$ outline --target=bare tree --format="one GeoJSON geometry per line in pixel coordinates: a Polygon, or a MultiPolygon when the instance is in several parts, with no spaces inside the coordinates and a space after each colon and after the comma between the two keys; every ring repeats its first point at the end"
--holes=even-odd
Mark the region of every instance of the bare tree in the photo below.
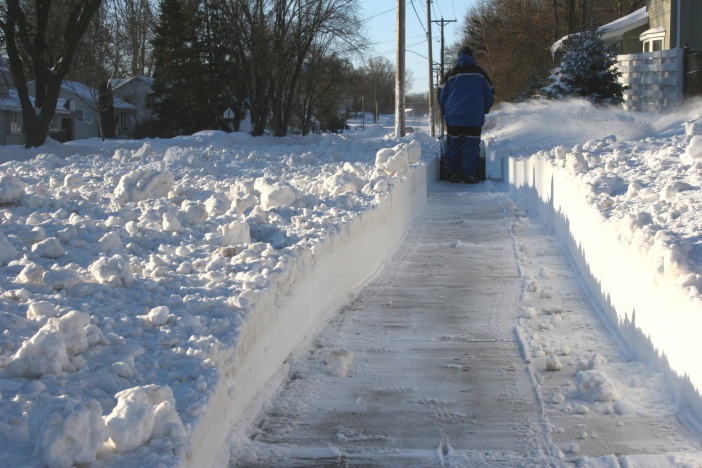
{"type": "Polygon", "coordinates": [[[227,0],[227,11],[231,30],[232,44],[241,77],[246,84],[254,135],[262,135],[269,118],[275,136],[285,135],[292,114],[296,104],[298,86],[303,66],[314,41],[321,35],[334,35],[338,41],[353,43],[360,28],[360,22],[356,14],[357,7],[356,0],[311,0],[304,2],[300,0],[227,0]]]}
{"type": "Polygon", "coordinates": [[[368,59],[362,67],[362,73],[365,79],[365,91],[372,100],[374,109],[374,123],[378,123],[379,112],[390,113],[394,106],[394,83],[395,71],[394,64],[384,57],[380,56],[368,59]]]}
{"type": "Polygon", "coordinates": [[[25,147],[35,147],[44,144],[55,112],[62,81],[69,71],[76,50],[82,37],[99,7],[102,0],[74,0],[66,2],[60,2],[49,0],[35,0],[32,10],[20,0],[5,0],[0,7],[0,28],[4,35],[9,64],[21,104],[23,129],[26,137],[25,147]],[[49,44],[47,35],[50,25],[62,31],[61,42],[49,44]],[[35,80],[36,90],[34,102],[30,98],[27,83],[28,71],[35,80]]]}
{"type": "Polygon", "coordinates": [[[622,11],[628,13],[644,5],[646,0],[619,0],[615,2],[608,0],[481,0],[467,10],[462,31],[462,42],[470,44],[478,59],[491,76],[500,100],[511,100],[522,97],[530,89],[540,89],[554,64],[549,50],[552,44],[563,36],[589,27],[605,24],[620,17],[622,11]]]}
{"type": "Polygon", "coordinates": [[[296,112],[302,123],[302,134],[306,135],[311,131],[313,117],[317,117],[321,123],[332,114],[337,115],[340,106],[346,99],[350,93],[349,83],[352,78],[352,67],[349,61],[340,58],[337,53],[329,51],[327,42],[323,41],[311,49],[309,56],[304,65],[300,83],[298,105],[296,112]]]}
{"type": "Polygon", "coordinates": [[[118,75],[127,76],[145,75],[150,76],[153,71],[153,57],[151,43],[157,21],[157,4],[151,0],[114,0],[113,13],[113,21],[115,25],[115,50],[118,75]]]}

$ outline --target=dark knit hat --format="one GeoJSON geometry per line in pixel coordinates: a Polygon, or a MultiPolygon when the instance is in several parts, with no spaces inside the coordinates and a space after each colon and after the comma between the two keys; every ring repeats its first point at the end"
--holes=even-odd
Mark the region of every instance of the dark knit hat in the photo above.
{"type": "Polygon", "coordinates": [[[459,50],[458,54],[461,55],[466,55],[473,56],[473,54],[472,49],[468,46],[464,46],[459,50]]]}

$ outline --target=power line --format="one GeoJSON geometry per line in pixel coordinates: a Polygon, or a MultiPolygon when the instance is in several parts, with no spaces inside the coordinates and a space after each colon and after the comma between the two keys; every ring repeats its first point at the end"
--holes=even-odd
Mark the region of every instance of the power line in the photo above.
{"type": "Polygon", "coordinates": [[[377,17],[390,12],[394,12],[396,9],[396,7],[390,9],[376,14],[363,19],[363,20],[360,21],[363,23],[367,22],[370,20],[377,17]]]}
{"type": "Polygon", "coordinates": [[[433,5],[436,5],[439,10],[439,15],[436,14],[436,12],[434,12],[434,17],[443,17],[443,13],[442,13],[440,5],[439,6],[438,2],[432,2],[433,5]]]}
{"type": "Polygon", "coordinates": [[[413,0],[410,0],[410,2],[415,13],[420,24],[420,25],[424,31],[425,35],[427,31],[417,11],[413,0]]]}
{"type": "MultiPolygon", "coordinates": [[[[370,45],[380,45],[390,43],[394,43],[397,41],[393,40],[388,40],[390,41],[382,41],[370,43],[370,45]]],[[[427,36],[425,35],[417,35],[415,36],[407,37],[407,39],[411,39],[424,38],[427,36]]]]}

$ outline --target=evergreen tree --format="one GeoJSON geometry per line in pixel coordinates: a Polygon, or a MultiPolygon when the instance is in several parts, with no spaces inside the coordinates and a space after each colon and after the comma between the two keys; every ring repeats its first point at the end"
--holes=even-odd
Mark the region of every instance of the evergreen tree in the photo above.
{"type": "Polygon", "coordinates": [[[549,98],[556,98],[564,96],[580,96],[597,103],[606,104],[619,103],[623,102],[623,95],[626,87],[616,80],[621,75],[616,66],[616,56],[608,50],[601,38],[603,31],[590,29],[570,36],[563,43],[563,54],[559,66],[553,72],[546,87],[542,88],[542,92],[549,98]]]}
{"type": "Polygon", "coordinates": [[[208,90],[203,79],[204,73],[202,46],[199,36],[202,20],[199,9],[199,3],[195,0],[161,0],[159,22],[156,28],[153,42],[154,52],[154,74],[153,95],[154,109],[160,121],[160,136],[174,136],[184,134],[191,134],[206,128],[213,128],[215,114],[209,109],[207,94],[208,90]]]}
{"type": "Polygon", "coordinates": [[[208,92],[208,102],[216,121],[216,129],[229,130],[229,122],[225,122],[222,116],[224,111],[229,108],[234,112],[233,128],[237,130],[246,113],[246,89],[236,72],[234,53],[236,49],[232,42],[235,38],[229,33],[223,2],[216,0],[203,0],[203,30],[201,35],[203,45],[204,69],[203,76],[208,92]]]}

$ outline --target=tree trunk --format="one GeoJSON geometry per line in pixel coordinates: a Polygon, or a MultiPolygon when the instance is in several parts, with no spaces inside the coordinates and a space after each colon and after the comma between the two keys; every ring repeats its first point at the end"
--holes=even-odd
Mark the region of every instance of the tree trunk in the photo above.
{"type": "Polygon", "coordinates": [[[576,29],[575,6],[575,0],[568,0],[567,7],[568,34],[574,33],[576,29]]]}
{"type": "Polygon", "coordinates": [[[554,43],[560,39],[559,23],[558,8],[558,0],[553,0],[553,36],[552,38],[554,43]]]}
{"type": "Polygon", "coordinates": [[[52,120],[54,116],[62,82],[69,70],[77,47],[88,27],[102,0],[79,0],[72,5],[66,23],[66,28],[63,35],[64,41],[60,52],[52,63],[46,61],[48,46],[46,40],[47,27],[51,19],[51,0],[36,3],[32,13],[23,10],[24,4],[17,0],[5,0],[0,8],[0,27],[4,34],[7,53],[13,77],[21,103],[26,147],[38,147],[45,143],[52,120]],[[23,61],[25,57],[35,76],[35,100],[33,105],[30,99],[24,73],[25,65],[23,61]]]}

